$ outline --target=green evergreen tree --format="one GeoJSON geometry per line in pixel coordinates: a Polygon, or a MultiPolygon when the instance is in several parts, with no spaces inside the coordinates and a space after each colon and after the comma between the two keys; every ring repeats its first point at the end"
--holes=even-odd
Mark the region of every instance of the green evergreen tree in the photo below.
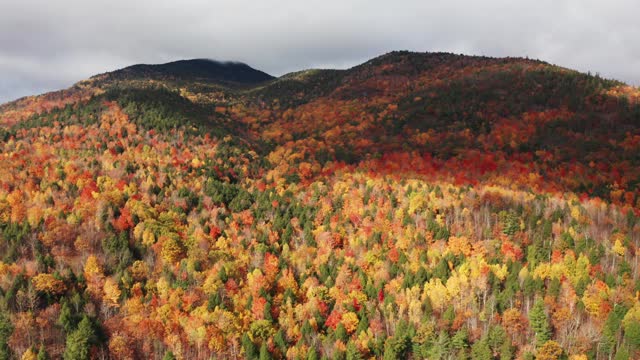
{"type": "Polygon", "coordinates": [[[242,338],[241,342],[245,353],[245,358],[248,359],[254,359],[258,357],[258,352],[253,341],[252,341],[247,333],[245,333],[242,338]]]}
{"type": "Polygon", "coordinates": [[[0,360],[6,360],[10,359],[12,354],[10,349],[8,346],[8,341],[13,332],[14,328],[8,316],[0,309],[0,360]]]}
{"type": "Polygon", "coordinates": [[[467,347],[468,347],[468,332],[466,328],[461,328],[461,329],[457,331],[451,339],[451,344],[452,348],[457,349],[463,349],[467,347]]]}
{"type": "Polygon", "coordinates": [[[504,343],[509,341],[508,336],[506,332],[502,326],[498,325],[490,327],[487,339],[488,344],[491,350],[495,353],[499,352],[502,347],[504,343]]]}
{"type": "Polygon", "coordinates": [[[286,353],[287,347],[287,341],[286,341],[284,333],[282,329],[279,329],[277,333],[274,336],[274,341],[275,345],[279,348],[282,353],[286,353]]]}
{"type": "Polygon", "coordinates": [[[484,338],[474,343],[471,349],[471,355],[472,359],[477,360],[492,360],[493,356],[487,340],[488,339],[484,338]]]}
{"type": "Polygon", "coordinates": [[[171,351],[167,351],[164,356],[163,359],[164,360],[176,360],[174,355],[171,351]]]}
{"type": "Polygon", "coordinates": [[[346,360],[361,360],[362,358],[361,354],[355,343],[353,341],[349,341],[347,344],[346,351],[346,360]]]}
{"type": "Polygon", "coordinates": [[[318,360],[318,356],[317,352],[314,348],[310,348],[308,352],[307,359],[308,360],[318,360]]]}
{"type": "Polygon", "coordinates": [[[624,323],[625,338],[628,344],[632,346],[635,350],[636,349],[640,348],[640,322],[635,320],[631,320],[624,323]]]}
{"type": "Polygon", "coordinates": [[[85,315],[80,322],[77,329],[67,336],[66,343],[66,347],[63,356],[65,360],[90,360],[90,349],[95,337],[95,333],[90,319],[85,315]]]}
{"type": "Polygon", "coordinates": [[[37,360],[49,360],[50,358],[44,346],[45,345],[41,345],[37,354],[37,360]]]}
{"type": "Polygon", "coordinates": [[[346,343],[348,339],[348,336],[346,330],[343,325],[342,323],[341,323],[337,325],[334,335],[336,340],[340,340],[346,343]]]}
{"type": "Polygon", "coordinates": [[[436,338],[428,352],[426,357],[430,359],[432,358],[437,359],[445,358],[449,352],[451,345],[451,339],[446,331],[441,331],[437,339],[436,338]]]}
{"type": "Polygon", "coordinates": [[[260,348],[259,359],[260,360],[268,360],[272,359],[272,357],[268,350],[266,342],[263,342],[260,348]]]}
{"type": "Polygon", "coordinates": [[[531,329],[534,331],[536,339],[536,346],[541,346],[548,341],[551,337],[551,331],[544,304],[541,299],[537,299],[534,304],[529,314],[529,318],[531,329]]]}
{"type": "Polygon", "coordinates": [[[67,334],[71,333],[75,328],[76,323],[73,315],[72,310],[67,301],[62,301],[60,312],[57,322],[57,324],[61,326],[67,334]]]}
{"type": "Polygon", "coordinates": [[[629,350],[626,346],[621,346],[616,353],[614,360],[630,360],[631,358],[629,350]]]}
{"type": "Polygon", "coordinates": [[[514,347],[512,344],[510,339],[507,339],[502,345],[499,350],[500,360],[510,360],[514,358],[514,347]]]}

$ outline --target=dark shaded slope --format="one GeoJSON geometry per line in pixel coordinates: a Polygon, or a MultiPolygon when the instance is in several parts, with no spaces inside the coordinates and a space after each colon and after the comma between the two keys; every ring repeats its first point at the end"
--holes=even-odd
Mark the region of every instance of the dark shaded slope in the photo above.
{"type": "Polygon", "coordinates": [[[119,70],[94,77],[95,79],[116,80],[150,79],[161,80],[195,81],[220,83],[226,85],[239,84],[246,85],[257,84],[274,79],[274,77],[264,72],[255,69],[243,63],[235,62],[221,62],[205,59],[195,59],[191,60],[183,60],[162,64],[155,65],[141,64],[135,65],[119,70]]]}

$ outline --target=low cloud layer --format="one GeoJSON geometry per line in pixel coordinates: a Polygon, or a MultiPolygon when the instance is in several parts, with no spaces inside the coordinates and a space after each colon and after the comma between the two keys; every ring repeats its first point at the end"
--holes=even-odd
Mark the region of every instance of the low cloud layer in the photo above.
{"type": "Polygon", "coordinates": [[[489,0],[485,1],[465,0],[397,0],[393,2],[373,0],[250,1],[246,0],[224,1],[190,0],[176,1],[154,0],[58,0],[0,1],[0,103],[24,96],[67,87],[89,76],[137,63],[158,63],[187,58],[210,58],[220,60],[238,60],[274,75],[313,67],[346,68],[391,50],[440,51],[489,56],[527,56],[583,71],[589,71],[640,86],[640,24],[637,20],[640,3],[634,0],[543,0],[529,1],[489,0]]]}

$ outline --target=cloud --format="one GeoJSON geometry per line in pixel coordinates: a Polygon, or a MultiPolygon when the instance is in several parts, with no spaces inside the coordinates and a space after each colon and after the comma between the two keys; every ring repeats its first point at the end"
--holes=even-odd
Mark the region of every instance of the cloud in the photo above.
{"type": "Polygon", "coordinates": [[[579,70],[596,72],[636,85],[640,85],[640,23],[634,18],[640,11],[640,3],[634,0],[611,0],[606,2],[590,0],[486,0],[397,0],[393,2],[374,0],[307,0],[217,1],[195,0],[172,1],[162,0],[57,0],[0,1],[0,103],[22,96],[66,87],[91,75],[138,63],[160,63],[177,59],[206,57],[221,60],[238,60],[275,75],[312,67],[346,68],[391,50],[440,51],[493,56],[529,56],[579,70]]]}

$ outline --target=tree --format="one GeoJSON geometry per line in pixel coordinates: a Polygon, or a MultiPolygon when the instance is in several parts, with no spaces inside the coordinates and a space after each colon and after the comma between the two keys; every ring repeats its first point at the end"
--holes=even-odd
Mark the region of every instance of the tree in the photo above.
{"type": "Polygon", "coordinates": [[[551,331],[544,304],[541,299],[537,299],[534,304],[529,314],[529,318],[531,329],[535,332],[536,342],[537,346],[541,346],[547,342],[551,337],[551,331]]]}
{"type": "Polygon", "coordinates": [[[559,359],[563,352],[562,348],[557,342],[553,340],[549,340],[542,345],[538,350],[536,356],[536,360],[555,360],[559,359]]]}
{"type": "Polygon", "coordinates": [[[346,349],[346,360],[360,360],[363,358],[362,357],[359,350],[357,346],[354,342],[350,340],[347,344],[346,349]]]}
{"type": "Polygon", "coordinates": [[[37,360],[49,360],[50,358],[44,346],[45,345],[41,345],[38,352],[37,356],[37,360]]]}
{"type": "Polygon", "coordinates": [[[34,348],[30,347],[24,352],[21,358],[21,360],[37,360],[36,358],[36,354],[33,349],[34,348]]]}
{"type": "Polygon", "coordinates": [[[8,341],[11,336],[13,332],[13,326],[10,321],[9,317],[0,309],[0,360],[6,360],[10,359],[12,354],[10,349],[8,346],[8,341]]]}
{"type": "Polygon", "coordinates": [[[246,359],[254,359],[258,356],[258,352],[255,346],[255,345],[248,334],[249,333],[245,333],[242,338],[242,346],[244,350],[246,359]]]}
{"type": "Polygon", "coordinates": [[[630,345],[635,348],[640,348],[640,322],[636,320],[629,320],[624,323],[625,338],[630,345]]]}
{"type": "Polygon", "coordinates": [[[108,307],[119,307],[119,299],[121,295],[121,291],[118,286],[118,284],[110,277],[106,279],[103,287],[104,293],[103,298],[108,307]]]}
{"type": "Polygon", "coordinates": [[[317,351],[313,348],[310,348],[308,351],[307,360],[316,360],[318,359],[318,355],[317,351]]]}
{"type": "Polygon", "coordinates": [[[90,319],[85,315],[78,325],[78,329],[73,332],[67,337],[65,350],[63,356],[64,360],[90,360],[90,347],[94,341],[95,333],[90,319]]]}
{"type": "Polygon", "coordinates": [[[32,281],[36,290],[49,294],[56,295],[60,295],[66,291],[66,287],[63,281],[58,279],[51,274],[40,274],[33,277],[32,281]]]}
{"type": "Polygon", "coordinates": [[[162,248],[161,252],[162,254],[162,258],[169,264],[174,264],[182,258],[184,254],[184,248],[181,242],[173,237],[169,237],[165,236],[160,238],[162,244],[162,248]]]}
{"type": "Polygon", "coordinates": [[[261,346],[259,356],[259,360],[268,360],[272,359],[271,355],[268,350],[266,342],[263,342],[261,346]]]}
{"type": "Polygon", "coordinates": [[[627,360],[631,359],[630,352],[629,354],[629,349],[625,346],[621,346],[616,353],[614,360],[627,360]]]}
{"type": "Polygon", "coordinates": [[[473,359],[484,360],[492,360],[492,352],[489,345],[487,338],[484,338],[474,343],[471,349],[471,355],[473,359]]]}
{"type": "Polygon", "coordinates": [[[70,307],[67,301],[63,301],[57,321],[57,324],[63,328],[66,333],[70,333],[75,327],[77,323],[72,312],[70,307]]]}
{"type": "Polygon", "coordinates": [[[623,318],[622,323],[625,335],[625,338],[629,344],[635,349],[640,348],[640,304],[637,304],[627,312],[623,318]]]}

